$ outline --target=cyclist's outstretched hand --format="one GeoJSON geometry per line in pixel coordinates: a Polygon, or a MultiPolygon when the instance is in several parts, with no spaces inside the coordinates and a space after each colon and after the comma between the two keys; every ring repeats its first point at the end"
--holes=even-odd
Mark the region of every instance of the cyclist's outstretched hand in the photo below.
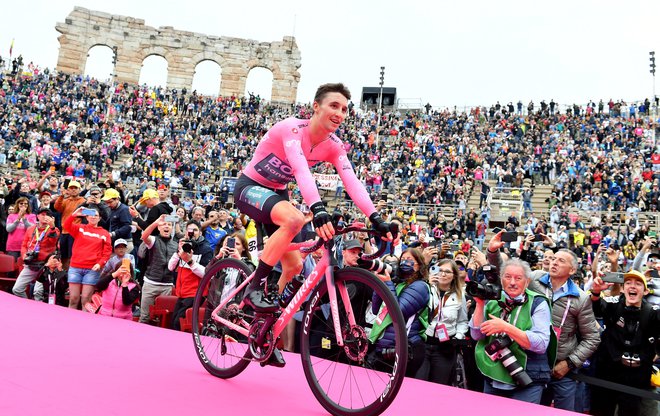
{"type": "Polygon", "coordinates": [[[325,241],[329,240],[333,237],[335,233],[331,218],[322,202],[316,202],[310,206],[310,210],[313,215],[313,222],[317,235],[325,241]]]}
{"type": "Polygon", "coordinates": [[[398,245],[399,241],[399,236],[398,227],[392,227],[390,223],[385,222],[382,218],[378,213],[379,212],[375,212],[368,217],[371,223],[373,228],[378,231],[383,241],[393,242],[393,245],[398,245]],[[391,230],[395,230],[394,232],[391,230]]]}

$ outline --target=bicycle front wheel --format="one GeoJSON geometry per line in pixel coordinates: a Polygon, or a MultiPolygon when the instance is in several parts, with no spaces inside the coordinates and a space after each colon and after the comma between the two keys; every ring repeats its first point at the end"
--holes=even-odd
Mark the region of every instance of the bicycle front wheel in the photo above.
{"type": "Polygon", "coordinates": [[[305,308],[301,338],[301,357],[306,378],[315,396],[325,409],[335,415],[378,415],[388,407],[396,396],[405,376],[408,354],[408,347],[405,323],[396,299],[386,285],[370,272],[355,268],[346,268],[335,272],[334,279],[338,289],[344,287],[348,290],[352,310],[356,319],[356,325],[350,326],[346,308],[338,292],[339,324],[343,335],[344,346],[337,345],[327,288],[324,280],[317,286],[305,308]],[[385,361],[380,354],[376,354],[368,339],[374,316],[371,312],[371,301],[373,293],[380,297],[390,314],[395,334],[396,345],[392,354],[385,361]]]}
{"type": "MultiPolygon", "coordinates": [[[[192,330],[193,338],[197,355],[205,369],[214,376],[222,378],[231,378],[242,372],[249,364],[252,357],[249,351],[246,337],[234,330],[212,319],[211,315],[214,309],[237,287],[252,273],[246,264],[236,259],[223,259],[209,266],[199,285],[193,305],[192,318],[193,325],[192,330]]],[[[254,317],[250,311],[245,311],[239,308],[244,290],[236,295],[219,311],[218,315],[236,324],[248,328],[254,317]]]]}

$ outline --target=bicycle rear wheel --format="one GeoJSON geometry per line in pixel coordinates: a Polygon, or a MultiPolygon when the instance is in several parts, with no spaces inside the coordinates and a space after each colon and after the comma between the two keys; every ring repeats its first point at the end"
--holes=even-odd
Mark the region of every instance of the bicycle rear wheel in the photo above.
{"type": "Polygon", "coordinates": [[[306,378],[315,396],[325,409],[335,415],[379,415],[389,406],[397,394],[405,376],[408,354],[408,347],[405,323],[397,301],[385,284],[367,270],[354,268],[347,268],[334,272],[336,287],[346,286],[351,298],[351,305],[356,318],[356,325],[352,328],[348,321],[346,310],[338,293],[339,322],[344,340],[343,348],[337,345],[325,281],[318,285],[305,308],[301,338],[301,357],[306,378]],[[391,361],[385,361],[379,354],[374,354],[373,347],[367,339],[370,328],[371,299],[373,292],[380,297],[390,313],[395,331],[396,347],[391,361]]]}
{"type": "MultiPolygon", "coordinates": [[[[211,314],[224,298],[249,276],[251,272],[247,265],[237,259],[223,259],[209,266],[199,285],[193,305],[192,319],[197,325],[193,324],[192,333],[197,355],[205,369],[214,376],[222,378],[231,378],[241,373],[249,364],[252,357],[248,348],[247,340],[243,335],[212,319],[211,314]]],[[[253,314],[240,309],[239,305],[245,291],[241,291],[218,312],[220,316],[244,327],[249,326],[254,318],[253,314]]]]}

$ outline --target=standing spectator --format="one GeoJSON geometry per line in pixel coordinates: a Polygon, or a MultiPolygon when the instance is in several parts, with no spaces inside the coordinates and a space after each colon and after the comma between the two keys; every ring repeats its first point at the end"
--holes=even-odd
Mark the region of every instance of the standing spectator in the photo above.
{"type": "MultiPolygon", "coordinates": [[[[153,189],[146,189],[138,203],[146,206],[148,212],[145,220],[143,220],[140,215],[137,208],[133,206],[129,207],[130,214],[142,230],[144,230],[151,224],[159,219],[163,215],[169,215],[174,209],[165,201],[161,201],[158,192],[153,189]]],[[[153,232],[157,234],[158,231],[154,228],[153,232]]]]}
{"type": "Polygon", "coordinates": [[[416,378],[446,385],[450,385],[456,377],[457,348],[452,339],[465,339],[465,335],[468,329],[468,320],[466,302],[458,269],[454,261],[447,259],[441,259],[439,263],[430,267],[429,274],[429,284],[431,288],[431,303],[432,309],[429,316],[430,321],[426,333],[426,349],[424,361],[414,377],[416,378]]]}
{"type": "Polygon", "coordinates": [[[165,221],[165,217],[161,216],[158,220],[150,224],[143,232],[141,238],[147,248],[147,268],[145,272],[140,307],[141,310],[139,322],[146,323],[149,321],[149,309],[154,303],[156,297],[162,295],[171,296],[175,273],[168,269],[168,263],[170,259],[178,250],[178,243],[176,239],[171,238],[172,234],[172,225],[165,221]],[[151,235],[158,227],[159,235],[151,235]]]}
{"type": "Polygon", "coordinates": [[[112,247],[110,234],[106,230],[99,226],[100,216],[97,208],[86,208],[94,211],[96,215],[83,215],[82,207],[75,210],[66,220],[63,226],[68,229],[72,238],[74,239],[68,277],[70,297],[69,302],[69,308],[77,309],[80,302],[84,305],[89,302],[94,291],[94,287],[100,278],[100,272],[112,253],[112,247]],[[87,224],[74,224],[75,218],[84,216],[87,220],[87,224]]]}
{"type": "Polygon", "coordinates": [[[192,306],[200,280],[204,275],[206,265],[210,262],[213,257],[213,251],[203,236],[201,236],[201,226],[193,221],[189,221],[186,226],[186,238],[179,241],[178,246],[178,251],[171,256],[168,263],[169,270],[177,273],[175,291],[175,295],[179,298],[174,308],[172,316],[172,327],[176,330],[180,329],[179,318],[185,317],[185,311],[192,306]]]}
{"type": "MultiPolygon", "coordinates": [[[[408,329],[408,340],[412,359],[408,364],[406,375],[413,378],[425,359],[425,347],[426,331],[428,327],[430,290],[428,283],[428,269],[421,252],[415,248],[408,248],[402,253],[398,268],[400,281],[395,285],[388,275],[379,275],[397,299],[405,321],[414,317],[408,329]]],[[[391,319],[386,315],[379,320],[375,320],[369,339],[376,344],[375,354],[378,359],[387,361],[387,356],[383,354],[384,350],[394,348],[394,331],[391,325],[391,319]]],[[[372,300],[372,312],[377,316],[383,315],[382,307],[382,300],[374,294],[372,300]]]]}
{"type": "Polygon", "coordinates": [[[561,249],[555,253],[548,272],[536,272],[535,277],[530,285],[530,290],[546,296],[551,300],[552,324],[558,339],[557,361],[552,373],[552,378],[543,394],[542,404],[549,405],[554,400],[554,408],[574,411],[575,397],[577,384],[574,380],[566,376],[569,372],[576,373],[585,361],[590,358],[597,348],[600,341],[598,326],[592,311],[588,295],[577,286],[571,278],[579,268],[579,259],[571,250],[561,249]]]}
{"type": "MultiPolygon", "coordinates": [[[[28,229],[23,239],[21,249],[21,256],[24,261],[24,266],[11,291],[17,296],[26,298],[26,289],[30,283],[36,280],[40,272],[48,257],[56,250],[59,239],[59,230],[54,226],[55,221],[53,213],[46,208],[42,208],[37,215],[38,223],[28,229]]],[[[39,299],[43,290],[43,286],[39,284],[35,286],[35,299],[39,299]]]]}
{"type": "Polygon", "coordinates": [[[55,210],[61,214],[62,228],[60,239],[60,255],[65,269],[68,268],[69,263],[72,256],[73,238],[70,233],[69,227],[65,224],[76,224],[81,221],[77,218],[72,221],[67,221],[75,210],[85,202],[84,198],[80,196],[80,183],[76,181],[69,181],[67,188],[62,190],[62,194],[55,200],[54,206],[55,210]]]}
{"type": "Polygon", "coordinates": [[[7,255],[8,254],[17,259],[21,256],[21,246],[27,231],[31,227],[37,222],[37,217],[32,213],[28,199],[24,197],[19,197],[13,207],[14,212],[7,217],[6,230],[8,234],[6,246],[7,255]]]}
{"type": "Polygon", "coordinates": [[[212,250],[214,250],[219,241],[223,238],[228,234],[226,230],[220,226],[219,213],[215,211],[211,211],[208,215],[209,219],[205,224],[207,224],[206,228],[202,227],[204,230],[204,236],[206,240],[210,246],[212,250]]]}
{"type": "MultiPolygon", "coordinates": [[[[543,387],[550,379],[551,369],[549,363],[554,360],[554,351],[548,351],[551,338],[551,324],[550,311],[547,299],[527,290],[531,277],[531,271],[526,263],[516,259],[510,259],[502,265],[500,275],[503,292],[500,299],[487,301],[475,296],[476,307],[470,325],[472,339],[478,340],[475,356],[479,368],[486,377],[483,392],[536,404],[540,403],[543,387]],[[530,378],[531,384],[521,385],[511,376],[497,355],[489,356],[486,352],[486,345],[496,345],[496,339],[511,341],[508,348],[530,378]]],[[[502,350],[497,348],[496,354],[502,350]]],[[[497,239],[498,233],[493,239],[497,239]]]]}
{"type": "Polygon", "coordinates": [[[120,193],[114,189],[107,189],[102,199],[110,209],[109,230],[112,240],[123,239],[132,247],[131,238],[131,231],[132,219],[128,207],[120,201],[120,193]]]}
{"type": "MultiPolygon", "coordinates": [[[[635,388],[648,390],[654,360],[656,353],[657,341],[660,337],[660,310],[643,300],[644,295],[648,294],[647,282],[643,274],[635,270],[624,274],[623,295],[604,298],[600,296],[602,291],[608,289],[613,283],[604,283],[600,277],[596,278],[592,287],[591,298],[595,314],[604,318],[605,328],[596,361],[596,377],[635,388]]],[[[618,415],[637,416],[642,414],[640,398],[625,393],[594,387],[592,393],[591,411],[594,416],[613,416],[618,405],[618,415]]]]}
{"type": "Polygon", "coordinates": [[[491,188],[488,183],[488,180],[483,180],[481,183],[480,199],[479,206],[480,210],[484,204],[487,203],[487,200],[491,190],[491,188]]]}

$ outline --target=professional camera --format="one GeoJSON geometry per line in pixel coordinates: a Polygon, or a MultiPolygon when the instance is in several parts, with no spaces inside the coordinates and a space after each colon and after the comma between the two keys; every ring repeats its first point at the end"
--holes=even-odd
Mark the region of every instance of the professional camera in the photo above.
{"type": "MultiPolygon", "coordinates": [[[[395,359],[396,353],[396,349],[394,348],[384,348],[380,353],[383,359],[387,361],[394,361],[395,359]]],[[[408,343],[408,361],[412,361],[413,359],[413,348],[411,343],[408,343]]]]}
{"type": "Polygon", "coordinates": [[[512,344],[511,338],[505,335],[501,335],[495,337],[491,343],[485,346],[485,352],[492,361],[500,361],[518,386],[524,387],[532,383],[531,379],[508,347],[512,344]]]}
{"type": "Polygon", "coordinates": [[[23,261],[24,264],[27,265],[33,264],[37,262],[39,253],[34,251],[26,252],[23,261]]]}
{"type": "Polygon", "coordinates": [[[359,267],[364,269],[369,270],[377,274],[388,274],[393,282],[396,283],[397,277],[398,276],[396,263],[391,263],[385,262],[379,259],[369,260],[365,260],[361,258],[358,258],[357,263],[359,267]]]}
{"type": "Polygon", "coordinates": [[[182,251],[188,253],[192,254],[196,245],[196,242],[192,240],[183,240],[182,249],[182,251]]]}
{"type": "Polygon", "coordinates": [[[487,264],[477,269],[475,280],[471,280],[466,283],[466,292],[473,297],[485,300],[496,300],[500,299],[502,289],[499,280],[499,275],[497,267],[493,265],[487,264]]]}

